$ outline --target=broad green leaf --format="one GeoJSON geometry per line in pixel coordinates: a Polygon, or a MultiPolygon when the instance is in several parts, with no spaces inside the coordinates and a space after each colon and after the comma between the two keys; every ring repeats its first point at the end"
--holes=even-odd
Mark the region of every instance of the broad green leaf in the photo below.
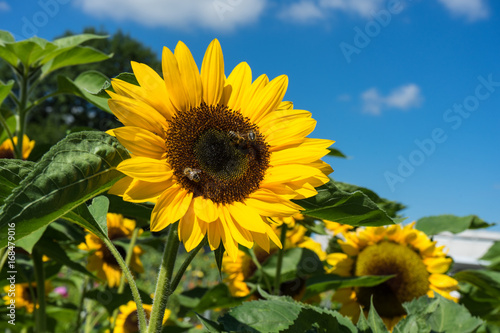
{"type": "Polygon", "coordinates": [[[99,196],[94,198],[91,205],[88,207],[89,211],[92,215],[95,220],[100,226],[100,228],[108,235],[107,222],[107,214],[109,206],[109,200],[104,196],[99,196]]]}
{"type": "Polygon", "coordinates": [[[500,272],[489,271],[483,270],[465,270],[457,273],[452,277],[461,282],[467,282],[479,288],[488,294],[499,299],[500,299],[500,272]]]}
{"type": "MultiPolygon", "coordinates": [[[[7,223],[16,222],[16,238],[20,239],[43,227],[58,218],[63,216],[86,201],[107,190],[118,180],[124,176],[115,169],[119,163],[125,159],[130,158],[128,152],[115,138],[101,132],[79,132],[68,136],[53,147],[36,165],[34,169],[20,184],[6,200],[0,216],[0,248],[6,245],[7,223]]],[[[106,235],[105,231],[98,225],[97,230],[106,235]]]]}
{"type": "Polygon", "coordinates": [[[383,321],[377,312],[374,305],[373,304],[373,296],[370,301],[371,302],[370,309],[368,313],[367,322],[370,328],[370,331],[374,333],[384,333],[388,332],[388,330],[383,321]]]}
{"type": "Polygon", "coordinates": [[[342,182],[334,181],[335,186],[339,189],[343,191],[353,193],[351,192],[359,191],[363,192],[370,199],[389,215],[389,217],[394,218],[399,217],[398,212],[406,208],[406,206],[398,202],[386,199],[379,196],[373,191],[367,188],[355,185],[342,182]]]}
{"type": "MultiPolygon", "coordinates": [[[[323,264],[316,254],[312,250],[304,248],[292,248],[285,251],[283,255],[280,278],[281,283],[292,280],[298,277],[303,277],[324,272],[323,264]]],[[[263,272],[273,280],[276,278],[276,274],[278,259],[278,255],[276,254],[268,258],[262,265],[263,272]]]]}
{"type": "Polygon", "coordinates": [[[32,66],[36,66],[38,61],[43,55],[49,53],[57,47],[55,45],[47,41],[37,37],[32,37],[32,38],[17,42],[11,43],[5,43],[3,47],[4,47],[18,58],[24,66],[28,67],[32,66]]]}
{"type": "Polygon", "coordinates": [[[60,68],[69,66],[85,64],[96,62],[98,62],[109,59],[113,55],[107,55],[102,52],[91,47],[81,46],[77,46],[70,48],[51,59],[42,66],[42,77],[46,76],[47,74],[60,68]]]}
{"type": "Polygon", "coordinates": [[[15,42],[15,38],[13,36],[10,32],[4,30],[0,30],[0,44],[7,43],[5,42],[10,43],[15,42]]]}
{"type": "Polygon", "coordinates": [[[34,246],[35,246],[40,239],[44,233],[48,225],[46,225],[41,228],[33,232],[27,236],[21,239],[16,241],[16,246],[22,248],[31,254],[34,246]]]}
{"type": "Polygon", "coordinates": [[[14,159],[0,159],[0,207],[3,205],[5,200],[11,193],[30,172],[34,169],[35,163],[32,162],[14,159]]]}
{"type": "Polygon", "coordinates": [[[336,186],[332,180],[329,183],[317,188],[318,194],[314,197],[302,200],[298,200],[295,202],[304,208],[303,214],[316,218],[333,221],[344,224],[356,226],[379,226],[395,224],[395,221],[390,218],[384,210],[383,210],[366,195],[362,192],[358,191],[351,193],[343,191],[336,186]]]}
{"type": "Polygon", "coordinates": [[[50,224],[45,233],[45,236],[56,241],[61,242],[70,242],[74,244],[79,244],[85,241],[85,233],[82,228],[72,223],[68,223],[67,221],[60,219],[50,224]]]}
{"type": "Polygon", "coordinates": [[[339,150],[335,148],[328,148],[329,152],[327,155],[328,156],[330,156],[342,158],[346,158],[348,157],[339,150]]]}
{"type": "Polygon", "coordinates": [[[441,215],[437,216],[432,216],[426,217],[419,219],[416,223],[415,228],[424,232],[428,235],[435,235],[442,232],[447,231],[454,233],[459,233],[471,228],[481,228],[490,226],[493,224],[488,224],[478,217],[474,215],[460,217],[452,215],[441,215]]]}
{"type": "Polygon", "coordinates": [[[489,261],[490,263],[489,267],[494,270],[500,270],[500,241],[496,241],[480,259],[481,260],[489,261]]]}
{"type": "Polygon", "coordinates": [[[195,313],[197,317],[203,325],[204,327],[208,333],[222,333],[222,328],[219,324],[208,319],[195,312],[195,313]]]}
{"type": "Polygon", "coordinates": [[[343,288],[354,287],[370,287],[378,285],[394,277],[394,275],[380,276],[371,276],[349,277],[343,277],[331,274],[325,274],[323,275],[313,276],[306,281],[306,292],[303,297],[304,300],[326,291],[343,288]]]}
{"type": "Polygon", "coordinates": [[[58,92],[68,94],[73,94],[82,98],[93,104],[99,108],[109,113],[112,113],[108,105],[108,98],[104,97],[100,97],[95,95],[108,80],[108,78],[102,73],[95,71],[87,71],[82,73],[73,81],[65,76],[58,76],[57,80],[58,82],[58,92]]]}
{"type": "Polygon", "coordinates": [[[2,104],[5,99],[9,94],[14,84],[14,80],[10,80],[5,84],[1,84],[0,82],[0,105],[2,104]]]}
{"type": "Polygon", "coordinates": [[[74,35],[60,38],[53,40],[53,44],[54,44],[60,48],[64,48],[77,46],[89,40],[96,39],[105,39],[109,37],[110,36],[105,35],[85,34],[81,34],[77,35],[74,35]]]}
{"type": "Polygon", "coordinates": [[[437,294],[435,298],[430,298],[424,296],[403,305],[408,315],[401,321],[397,324],[394,330],[396,332],[408,332],[409,327],[414,327],[416,332],[457,332],[464,333],[473,332],[482,322],[481,320],[472,316],[465,307],[447,299],[437,294]],[[427,330],[425,330],[424,325],[427,325],[427,330]],[[402,330],[403,326],[406,330],[402,330]]]}

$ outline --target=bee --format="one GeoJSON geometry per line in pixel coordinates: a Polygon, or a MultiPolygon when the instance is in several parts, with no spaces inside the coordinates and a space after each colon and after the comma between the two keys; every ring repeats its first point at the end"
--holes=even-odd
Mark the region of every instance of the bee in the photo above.
{"type": "Polygon", "coordinates": [[[241,133],[233,131],[229,131],[228,136],[229,134],[230,139],[234,141],[237,144],[241,144],[248,140],[249,141],[255,141],[256,139],[256,135],[254,131],[251,130],[245,133],[241,133]]]}
{"type": "Polygon", "coordinates": [[[198,169],[186,168],[183,171],[184,175],[188,177],[191,181],[198,182],[201,180],[199,173],[201,173],[201,170],[198,169]]]}

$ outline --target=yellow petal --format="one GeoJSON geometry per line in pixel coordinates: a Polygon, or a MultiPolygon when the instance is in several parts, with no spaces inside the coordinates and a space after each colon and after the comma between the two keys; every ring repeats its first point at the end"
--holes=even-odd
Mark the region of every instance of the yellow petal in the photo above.
{"type": "Polygon", "coordinates": [[[131,126],[125,126],[114,130],[114,133],[118,140],[134,155],[152,158],[155,159],[165,159],[165,142],[163,138],[139,127],[131,126]]]}
{"type": "Polygon", "coordinates": [[[132,157],[131,159],[125,160],[120,163],[116,169],[122,172],[128,176],[141,180],[149,182],[161,182],[169,180],[172,176],[173,172],[168,164],[165,160],[160,161],[155,159],[144,157],[132,157]]]}
{"type": "Polygon", "coordinates": [[[202,64],[201,71],[201,77],[203,88],[203,101],[209,105],[217,105],[221,99],[223,91],[225,75],[224,72],[224,63],[223,56],[220,44],[218,40],[214,39],[207,48],[202,64]]]}
{"type": "Polygon", "coordinates": [[[148,182],[136,179],[132,183],[128,188],[123,196],[124,201],[137,202],[156,202],[159,196],[167,189],[172,186],[175,182],[173,178],[170,178],[169,180],[161,182],[148,182]]]}
{"type": "Polygon", "coordinates": [[[122,196],[129,187],[133,181],[134,179],[131,177],[125,176],[125,177],[117,181],[108,191],[109,194],[117,195],[122,196]]]}
{"type": "Polygon", "coordinates": [[[164,79],[168,94],[173,105],[178,111],[189,110],[189,103],[188,96],[182,83],[181,75],[176,57],[174,55],[167,47],[164,46],[162,56],[162,66],[164,79]]]}
{"type": "Polygon", "coordinates": [[[272,166],[298,162],[302,164],[314,162],[329,153],[327,147],[331,146],[334,141],[330,140],[314,139],[310,139],[306,138],[304,142],[294,147],[273,152],[271,156],[270,163],[272,166]]]}
{"type": "Polygon", "coordinates": [[[199,221],[197,217],[191,203],[191,206],[186,213],[180,220],[178,228],[179,232],[179,239],[183,241],[185,247],[187,252],[189,252],[197,246],[202,241],[204,237],[206,232],[205,223],[199,221]]]}
{"type": "Polygon", "coordinates": [[[445,273],[449,268],[452,262],[452,258],[447,258],[441,257],[443,258],[425,258],[423,261],[426,266],[428,271],[431,273],[445,273]]]}
{"type": "Polygon", "coordinates": [[[252,233],[252,236],[255,242],[260,247],[268,253],[269,253],[270,249],[270,243],[268,235],[264,233],[254,233],[256,232],[252,233]]]}
{"type": "Polygon", "coordinates": [[[225,206],[222,206],[221,209],[224,217],[223,217],[228,227],[228,231],[229,231],[233,239],[238,243],[250,249],[253,245],[253,241],[250,233],[243,228],[237,228],[239,227],[238,223],[234,220],[229,211],[225,206]]]}
{"type": "Polygon", "coordinates": [[[268,225],[266,223],[266,233],[268,236],[280,249],[283,248],[283,244],[282,246],[280,239],[277,236],[273,229],[268,225]]]}
{"type": "Polygon", "coordinates": [[[267,75],[263,74],[257,78],[251,85],[249,89],[245,89],[244,94],[241,101],[241,111],[244,116],[251,118],[252,116],[251,110],[249,107],[252,101],[265,87],[269,82],[267,75]]]}
{"type": "Polygon", "coordinates": [[[202,100],[202,86],[200,74],[197,66],[189,49],[183,42],[179,41],[175,49],[175,56],[177,60],[182,79],[189,102],[190,107],[196,107],[200,105],[202,100]]]}
{"type": "Polygon", "coordinates": [[[194,211],[198,217],[202,220],[206,222],[211,222],[215,221],[218,217],[219,213],[216,204],[210,199],[206,199],[201,196],[199,196],[194,199],[194,211]]]}
{"type": "Polygon", "coordinates": [[[458,281],[451,277],[445,274],[431,274],[429,277],[429,282],[436,287],[440,289],[454,289],[458,287],[458,281]]]}
{"type": "Polygon", "coordinates": [[[178,186],[173,186],[166,190],[159,198],[151,214],[151,231],[159,231],[183,217],[187,211],[191,203],[193,194],[190,192],[178,186]]]}
{"type": "Polygon", "coordinates": [[[220,222],[220,220],[216,221],[217,222],[207,224],[207,236],[209,245],[212,251],[218,248],[220,244],[221,236],[221,232],[222,226],[220,222]]]}
{"type": "Polygon", "coordinates": [[[236,110],[240,110],[243,97],[245,92],[249,89],[251,85],[252,75],[250,67],[246,62],[242,62],[235,67],[227,79],[225,84],[231,86],[231,93],[227,102],[228,109],[236,110]]]}
{"type": "Polygon", "coordinates": [[[234,239],[233,238],[229,230],[225,217],[222,217],[220,220],[222,228],[220,228],[221,232],[221,236],[224,246],[226,252],[233,261],[234,262],[236,261],[238,254],[238,245],[234,239]]]}
{"type": "Polygon", "coordinates": [[[250,195],[245,201],[246,204],[257,211],[259,215],[264,216],[283,217],[292,216],[300,211],[301,207],[289,201],[281,199],[280,197],[267,190],[263,189],[259,189],[250,195]]]}
{"type": "Polygon", "coordinates": [[[294,164],[289,164],[285,165],[281,165],[272,167],[267,170],[263,183],[274,183],[293,182],[291,181],[306,179],[312,177],[318,176],[327,177],[318,169],[308,165],[294,164]]]}
{"type": "Polygon", "coordinates": [[[260,119],[265,116],[270,112],[276,110],[283,98],[286,92],[288,85],[288,79],[286,75],[282,75],[269,82],[265,87],[265,88],[257,92],[253,99],[252,99],[246,107],[250,116],[251,121],[256,122],[260,119]]]}
{"type": "Polygon", "coordinates": [[[256,232],[265,233],[265,226],[260,215],[256,211],[250,207],[240,202],[235,202],[230,205],[226,206],[234,220],[239,224],[245,229],[256,232]]]}

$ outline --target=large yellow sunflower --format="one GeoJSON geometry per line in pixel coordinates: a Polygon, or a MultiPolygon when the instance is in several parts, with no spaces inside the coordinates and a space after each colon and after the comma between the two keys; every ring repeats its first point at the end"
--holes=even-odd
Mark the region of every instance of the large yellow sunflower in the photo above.
{"type": "Polygon", "coordinates": [[[179,41],[173,54],[166,46],[162,54],[163,79],[147,65],[133,62],[132,67],[140,86],[136,86],[116,79],[111,82],[115,92],[110,92],[109,106],[115,115],[126,126],[109,131],[132,153],[132,158],[121,162],[117,169],[127,176],[116,184],[109,192],[122,196],[127,201],[156,203],[151,216],[151,231],[159,231],[178,220],[179,237],[188,251],[196,247],[206,235],[211,249],[219,248],[221,241],[230,256],[235,260],[238,253],[238,244],[251,248],[255,242],[268,249],[270,240],[281,246],[278,238],[266,221],[267,216],[286,217],[298,213],[301,207],[289,200],[310,197],[317,193],[315,189],[329,180],[326,175],[332,171],[330,166],[320,160],[328,152],[327,148],[334,141],[305,138],[314,129],[316,122],[308,111],[293,109],[291,102],[282,102],[289,81],[284,74],[270,81],[266,75],[261,75],[253,83],[251,69],[246,62],[239,63],[226,79],[222,52],[218,40],[212,40],[205,54],[200,72],[187,46],[179,41]]]}
{"type": "MultiPolygon", "coordinates": [[[[14,148],[10,139],[6,139],[0,146],[0,158],[7,158],[14,159],[14,148]]],[[[25,161],[28,158],[35,145],[35,141],[29,139],[27,135],[23,135],[22,157],[25,161]]],[[[17,144],[18,140],[17,136],[13,137],[14,144],[17,144]]]]}
{"type": "MultiPolygon", "coordinates": [[[[120,267],[115,258],[100,238],[90,233],[86,235],[85,242],[79,245],[80,250],[94,251],[88,258],[87,269],[90,271],[97,271],[97,277],[107,282],[110,287],[118,286],[120,282],[122,272],[120,267]]],[[[123,238],[131,238],[133,230],[135,229],[136,221],[125,218],[120,214],[108,213],[107,218],[108,236],[111,240],[123,238]]],[[[143,273],[143,267],[139,257],[144,251],[138,246],[134,246],[130,264],[131,270],[139,273],[143,273]]],[[[125,259],[125,250],[119,246],[117,246],[118,249],[125,259]]]]}
{"type": "MultiPolygon", "coordinates": [[[[4,287],[4,291],[7,295],[3,297],[5,304],[15,304],[16,309],[25,308],[27,312],[32,313],[35,307],[37,295],[37,285],[34,281],[31,286],[27,283],[23,283],[15,284],[15,289],[10,289],[9,285],[4,287]]],[[[45,281],[45,295],[47,296],[52,289],[52,285],[49,281],[45,281]]],[[[37,306],[38,309],[38,303],[37,306]]]]}
{"type": "Polygon", "coordinates": [[[337,290],[332,300],[342,303],[341,313],[350,317],[355,322],[359,319],[360,307],[368,310],[372,296],[375,308],[390,330],[406,314],[402,304],[424,295],[434,298],[434,291],[449,299],[456,300],[450,293],[458,288],[458,282],[446,274],[452,263],[452,259],[446,256],[443,246],[437,247],[436,242],[429,239],[425,233],[414,229],[414,222],[404,227],[393,225],[385,227],[374,227],[360,228],[353,232],[344,233],[345,241],[338,240],[343,252],[328,254],[327,259],[327,272],[342,276],[395,275],[395,277],[375,287],[346,288],[337,290]]]}
{"type": "MultiPolygon", "coordinates": [[[[223,266],[222,270],[227,274],[224,280],[227,284],[232,295],[236,297],[243,297],[249,295],[250,289],[246,282],[249,279],[253,276],[257,268],[251,257],[244,252],[240,250],[235,261],[228,257],[223,257],[223,266]]],[[[295,248],[297,247],[310,249],[317,254],[320,260],[326,260],[326,254],[322,249],[320,244],[309,237],[305,236],[307,229],[297,223],[293,228],[287,230],[285,249],[295,248]]],[[[305,290],[305,280],[299,278],[287,284],[282,284],[281,288],[282,293],[293,297],[300,300],[305,290]]],[[[254,246],[254,251],[257,261],[262,264],[265,261],[278,250],[277,245],[271,245],[270,248],[263,249],[258,246],[254,246]]],[[[281,229],[273,226],[273,228],[278,235],[281,231],[281,229]]]]}
{"type": "MultiPolygon", "coordinates": [[[[129,301],[128,303],[119,307],[119,313],[116,319],[115,327],[113,333],[134,333],[139,332],[138,325],[137,308],[137,304],[133,301],[129,301]]],[[[152,305],[142,304],[144,309],[148,321],[152,311],[152,305]]],[[[165,324],[171,314],[170,310],[166,309],[163,318],[163,324],[165,324]]]]}

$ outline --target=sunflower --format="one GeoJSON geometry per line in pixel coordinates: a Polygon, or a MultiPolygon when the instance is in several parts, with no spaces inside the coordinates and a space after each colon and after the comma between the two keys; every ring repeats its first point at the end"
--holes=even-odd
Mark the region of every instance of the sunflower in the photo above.
{"type": "MultiPolygon", "coordinates": [[[[121,278],[121,268],[114,257],[104,243],[98,237],[90,233],[86,235],[85,242],[79,245],[80,249],[88,251],[94,251],[88,258],[87,269],[90,271],[97,271],[97,277],[107,282],[110,287],[118,286],[121,278]]],[[[124,218],[121,214],[107,213],[107,220],[108,236],[111,240],[123,238],[131,238],[134,229],[136,224],[134,220],[124,218]]],[[[134,246],[130,264],[131,270],[139,273],[143,273],[143,267],[139,257],[143,252],[139,246],[134,246]]],[[[116,246],[122,256],[125,257],[125,250],[120,246],[116,246]]]]}
{"type": "MultiPolygon", "coordinates": [[[[235,261],[228,257],[223,257],[223,266],[222,270],[226,273],[226,277],[224,281],[228,286],[231,293],[234,297],[243,297],[250,294],[250,289],[245,281],[251,279],[257,269],[257,267],[250,256],[243,251],[240,250],[235,261]]],[[[320,244],[306,235],[307,229],[299,224],[287,231],[285,249],[300,247],[309,249],[317,254],[320,260],[326,260],[326,254],[322,249],[320,244]]],[[[281,286],[281,292],[300,300],[305,290],[305,282],[303,278],[298,278],[288,283],[284,282],[281,286]]],[[[277,245],[273,245],[269,248],[263,249],[258,246],[254,246],[254,251],[257,261],[262,264],[278,250],[277,245]]],[[[281,228],[273,227],[277,235],[281,232],[281,228]]]]}
{"type": "Polygon", "coordinates": [[[375,308],[390,330],[406,314],[402,304],[424,295],[433,297],[436,292],[448,299],[457,301],[450,293],[458,288],[458,282],[446,274],[452,263],[452,259],[446,256],[443,246],[437,247],[436,242],[429,239],[425,233],[414,229],[414,222],[404,227],[393,225],[385,227],[373,227],[361,228],[344,234],[345,240],[338,240],[343,252],[329,254],[326,260],[329,266],[326,270],[330,273],[342,276],[395,275],[392,279],[374,287],[347,288],[336,290],[332,300],[342,303],[341,313],[350,317],[355,322],[359,319],[360,306],[364,309],[368,310],[372,296],[375,308]]]}
{"type": "Polygon", "coordinates": [[[325,225],[326,229],[332,231],[334,236],[343,234],[349,231],[354,229],[354,227],[350,225],[338,223],[333,221],[323,220],[323,221],[325,225]]]}
{"type": "MultiPolygon", "coordinates": [[[[33,312],[36,302],[37,294],[37,284],[34,282],[30,284],[24,283],[15,284],[15,290],[10,289],[10,285],[4,287],[4,292],[8,294],[2,298],[6,304],[15,304],[16,309],[25,308],[29,313],[33,312]]],[[[49,281],[45,281],[45,295],[47,296],[52,289],[52,285],[49,281]]],[[[38,309],[38,303],[37,306],[38,309]]]]}
{"type": "MultiPolygon", "coordinates": [[[[129,301],[128,303],[119,307],[119,313],[116,319],[115,327],[113,333],[132,333],[139,332],[138,325],[137,309],[137,305],[134,301],[129,301]]],[[[148,321],[152,311],[152,305],[143,304],[143,308],[145,312],[148,321]]],[[[166,308],[163,320],[163,324],[165,324],[170,315],[171,311],[166,308]]]]}
{"type": "MultiPolygon", "coordinates": [[[[6,139],[0,146],[0,158],[4,158],[13,159],[14,157],[14,148],[10,139],[6,139]]],[[[35,141],[29,139],[27,135],[23,135],[22,157],[25,161],[28,158],[35,145],[35,141]]],[[[17,136],[13,137],[14,144],[17,144],[18,140],[17,136]]]]}
{"type": "Polygon", "coordinates": [[[270,240],[281,247],[280,241],[265,219],[269,216],[283,217],[295,215],[302,208],[290,200],[311,197],[317,193],[315,188],[329,181],[330,166],[320,160],[334,141],[305,138],[314,129],[316,122],[308,111],[293,109],[292,103],[282,101],[288,85],[287,76],[283,75],[270,81],[266,75],[261,75],[252,84],[252,73],[247,63],[241,62],[226,79],[222,52],[218,40],[212,40],[205,54],[200,72],[187,46],[179,41],[173,53],[165,46],[162,56],[163,79],[147,65],[133,62],[132,67],[140,87],[114,78],[109,103],[110,109],[125,126],[110,131],[132,154],[131,158],[120,163],[117,169],[127,176],[115,184],[110,193],[122,196],[125,201],[155,203],[151,218],[151,231],[159,231],[179,220],[179,237],[188,251],[196,247],[206,235],[211,249],[217,249],[221,243],[234,261],[238,255],[238,244],[251,248],[255,242],[263,248],[269,247],[270,240]]]}

